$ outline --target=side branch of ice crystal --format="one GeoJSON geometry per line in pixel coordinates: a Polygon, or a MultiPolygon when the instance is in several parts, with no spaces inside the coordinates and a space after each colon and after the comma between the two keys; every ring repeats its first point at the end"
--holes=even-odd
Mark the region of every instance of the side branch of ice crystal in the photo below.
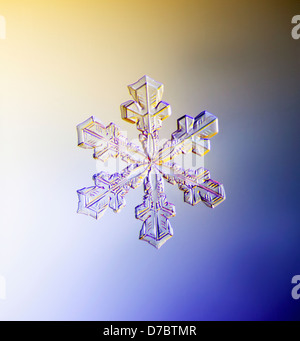
{"type": "Polygon", "coordinates": [[[113,123],[105,126],[93,116],[77,126],[78,138],[78,145],[83,148],[93,149],[95,158],[104,162],[111,158],[119,158],[128,164],[122,171],[112,174],[103,171],[94,175],[94,186],[77,190],[79,199],[78,212],[99,219],[109,207],[117,213],[126,205],[125,196],[131,188],[134,189],[143,183],[145,193],[142,204],[136,206],[135,217],[143,222],[139,238],[158,248],[174,235],[169,219],[175,215],[175,206],[167,201],[163,183],[164,178],[170,184],[177,184],[179,189],[184,192],[184,202],[194,205],[202,201],[206,206],[213,208],[225,199],[225,193],[223,185],[211,179],[209,171],[201,167],[195,170],[182,168],[175,161],[175,157],[181,154],[193,153],[200,157],[210,151],[210,138],[218,133],[218,118],[205,110],[194,118],[187,115],[180,117],[177,123],[178,127],[169,140],[161,146],[159,139],[159,130],[162,126],[162,121],[171,116],[171,109],[169,104],[161,100],[163,93],[163,85],[147,76],[144,76],[135,83],[128,86],[129,92],[134,99],[121,104],[121,115],[124,120],[135,125],[140,132],[139,139],[141,146],[131,142],[121,133],[120,128],[113,123]]]}

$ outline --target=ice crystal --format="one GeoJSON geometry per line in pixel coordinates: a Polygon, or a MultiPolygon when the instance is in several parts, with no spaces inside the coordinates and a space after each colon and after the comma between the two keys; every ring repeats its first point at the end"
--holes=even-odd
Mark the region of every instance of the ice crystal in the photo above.
{"type": "Polygon", "coordinates": [[[225,199],[225,194],[223,185],[211,179],[209,171],[201,167],[197,169],[185,169],[175,162],[175,157],[181,154],[193,153],[200,157],[210,150],[210,138],[218,133],[218,118],[205,110],[194,118],[186,115],[178,119],[178,128],[172,135],[170,140],[161,145],[159,138],[159,130],[162,126],[162,121],[171,115],[170,105],[162,100],[163,85],[147,76],[144,76],[135,83],[128,86],[129,92],[133,99],[121,104],[121,115],[124,120],[136,125],[140,132],[139,136],[140,146],[129,141],[126,137],[114,123],[105,126],[93,116],[77,126],[78,136],[78,145],[83,148],[94,149],[94,159],[105,161],[111,158],[119,158],[129,165],[121,171],[112,174],[102,171],[94,176],[95,186],[84,188],[77,191],[79,196],[78,213],[89,215],[97,219],[101,217],[109,206],[116,213],[125,206],[125,196],[131,188],[134,189],[143,183],[145,193],[142,204],[135,208],[135,217],[143,222],[139,238],[158,248],[174,235],[169,219],[175,215],[175,206],[167,201],[164,191],[163,179],[172,184],[177,184],[179,189],[184,192],[184,201],[192,205],[202,202],[209,207],[213,208],[225,199]]]}

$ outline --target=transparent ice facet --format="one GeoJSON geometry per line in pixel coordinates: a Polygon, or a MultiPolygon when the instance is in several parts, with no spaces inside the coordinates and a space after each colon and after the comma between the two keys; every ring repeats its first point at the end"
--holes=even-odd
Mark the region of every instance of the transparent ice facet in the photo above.
{"type": "Polygon", "coordinates": [[[169,219],[175,215],[175,206],[167,201],[164,191],[164,180],[173,185],[177,184],[179,189],[184,192],[184,201],[193,206],[202,201],[206,206],[213,208],[225,200],[225,192],[222,184],[211,179],[209,171],[202,167],[195,169],[186,169],[179,164],[175,162],[175,157],[181,154],[194,153],[198,158],[210,151],[210,138],[218,133],[218,118],[205,110],[194,118],[188,115],[183,116],[177,120],[177,130],[172,134],[171,138],[161,146],[159,138],[159,130],[162,126],[162,121],[171,115],[171,109],[168,103],[161,101],[163,93],[163,85],[147,76],[144,76],[136,82],[128,86],[129,92],[133,99],[121,104],[121,115],[124,120],[135,125],[139,131],[139,140],[142,147],[129,141],[121,132],[119,127],[112,123],[106,126],[93,116],[77,126],[78,138],[78,146],[89,149],[93,149],[95,158],[104,162],[111,158],[119,158],[129,164],[122,171],[111,174],[103,171],[94,175],[95,186],[84,188],[77,191],[79,199],[78,212],[99,219],[109,207],[115,212],[119,212],[125,205],[125,196],[130,189],[134,189],[143,183],[145,193],[142,204],[138,205],[135,210],[135,217],[143,222],[139,238],[158,248],[174,235],[169,219]]]}
{"type": "Polygon", "coordinates": [[[144,181],[145,191],[144,199],[142,204],[136,207],[136,218],[143,221],[143,225],[140,234],[140,238],[157,248],[160,248],[169,238],[173,236],[173,230],[168,218],[175,216],[175,207],[173,204],[166,202],[166,196],[163,191],[163,182],[161,174],[150,171],[144,181]]]}

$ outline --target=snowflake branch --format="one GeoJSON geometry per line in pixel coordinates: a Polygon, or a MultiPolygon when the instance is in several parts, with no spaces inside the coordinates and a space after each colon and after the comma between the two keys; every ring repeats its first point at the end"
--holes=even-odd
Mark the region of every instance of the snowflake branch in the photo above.
{"type": "Polygon", "coordinates": [[[206,205],[211,208],[215,207],[223,201],[225,200],[225,193],[224,188],[222,184],[216,181],[211,179],[209,171],[203,168],[202,167],[196,170],[189,169],[185,170],[175,163],[171,162],[164,164],[160,167],[160,171],[165,179],[172,184],[178,184],[178,188],[184,192],[184,201],[192,205],[195,205],[201,201],[206,205]]]}
{"type": "Polygon", "coordinates": [[[109,206],[114,212],[119,212],[126,204],[124,197],[128,192],[130,188],[136,189],[142,182],[146,174],[146,166],[144,165],[135,164],[127,167],[120,173],[115,173],[111,175],[105,172],[101,172],[94,175],[95,186],[84,188],[77,191],[79,199],[78,209],[77,213],[82,213],[98,219],[101,217],[109,206]]]}
{"type": "Polygon", "coordinates": [[[157,154],[157,163],[162,164],[168,162],[180,154],[192,152],[200,156],[204,155],[210,151],[210,141],[209,139],[218,133],[218,121],[217,117],[206,111],[204,111],[194,118],[186,115],[177,120],[178,129],[172,134],[171,140],[167,141],[157,154]]]}
{"type": "Polygon", "coordinates": [[[157,248],[160,248],[167,240],[173,236],[173,230],[168,218],[175,216],[175,206],[172,204],[166,201],[166,196],[163,191],[163,183],[161,175],[153,173],[150,171],[144,182],[145,193],[144,200],[142,204],[136,207],[136,218],[143,221],[143,225],[140,234],[140,239],[145,241],[157,248]]]}
{"type": "Polygon", "coordinates": [[[128,163],[142,163],[145,158],[145,154],[141,148],[128,140],[124,135],[122,135],[118,126],[112,123],[106,127],[92,116],[88,119],[77,126],[78,138],[78,146],[88,149],[94,149],[94,158],[104,162],[110,158],[114,158],[121,157],[122,160],[128,163]]]}

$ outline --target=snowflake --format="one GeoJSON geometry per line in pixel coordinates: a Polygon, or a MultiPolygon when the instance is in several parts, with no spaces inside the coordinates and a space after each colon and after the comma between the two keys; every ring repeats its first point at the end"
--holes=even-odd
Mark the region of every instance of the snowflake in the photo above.
{"type": "Polygon", "coordinates": [[[141,145],[130,142],[127,138],[114,123],[110,123],[107,127],[93,116],[77,126],[78,138],[78,146],[94,150],[94,158],[103,161],[113,158],[119,158],[127,164],[126,168],[119,172],[112,174],[102,171],[93,177],[96,186],[82,188],[77,191],[79,199],[78,212],[99,219],[109,207],[115,212],[119,212],[125,205],[125,196],[131,188],[136,189],[143,181],[145,193],[142,204],[135,208],[135,217],[143,222],[139,238],[158,248],[174,235],[169,219],[175,215],[175,206],[167,201],[164,191],[163,179],[172,184],[177,184],[179,189],[184,192],[184,201],[191,205],[195,205],[201,201],[209,207],[213,208],[225,199],[225,194],[223,185],[211,179],[209,171],[201,167],[195,170],[182,167],[174,161],[176,156],[192,152],[198,156],[202,156],[210,150],[210,138],[218,133],[218,119],[212,114],[206,111],[202,112],[194,118],[186,115],[178,119],[178,129],[172,134],[171,139],[163,144],[160,143],[158,131],[162,126],[162,121],[171,115],[171,109],[169,104],[161,100],[163,92],[163,85],[147,76],[144,76],[135,83],[128,86],[129,92],[133,99],[121,104],[121,115],[124,120],[135,125],[140,132],[139,139],[141,145]]]}

